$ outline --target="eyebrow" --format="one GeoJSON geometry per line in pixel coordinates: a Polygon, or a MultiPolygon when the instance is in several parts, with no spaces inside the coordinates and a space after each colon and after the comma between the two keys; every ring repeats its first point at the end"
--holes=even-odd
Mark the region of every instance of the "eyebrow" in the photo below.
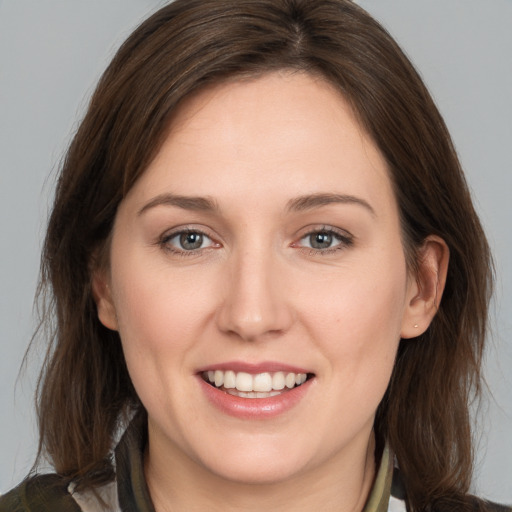
{"type": "Polygon", "coordinates": [[[376,216],[375,210],[373,208],[366,200],[352,195],[325,193],[319,193],[315,194],[305,195],[293,199],[288,203],[287,208],[290,211],[304,211],[331,204],[355,204],[363,207],[373,215],[371,216],[376,216]]]}
{"type": "Polygon", "coordinates": [[[216,202],[212,199],[207,197],[185,196],[167,193],[159,195],[154,198],[147,203],[138,211],[138,215],[141,215],[148,210],[157,206],[175,206],[186,210],[197,211],[216,212],[220,210],[216,202]]]}
{"type": "MultiPolygon", "coordinates": [[[[363,207],[367,210],[374,216],[376,216],[375,211],[369,203],[363,199],[355,196],[343,194],[320,193],[301,196],[293,199],[288,202],[287,207],[287,211],[303,211],[312,209],[331,204],[355,204],[363,207]]],[[[138,212],[139,217],[148,210],[157,206],[175,206],[186,210],[210,212],[217,212],[220,210],[216,201],[208,197],[175,195],[175,194],[168,193],[159,195],[154,198],[144,205],[138,212]]]]}

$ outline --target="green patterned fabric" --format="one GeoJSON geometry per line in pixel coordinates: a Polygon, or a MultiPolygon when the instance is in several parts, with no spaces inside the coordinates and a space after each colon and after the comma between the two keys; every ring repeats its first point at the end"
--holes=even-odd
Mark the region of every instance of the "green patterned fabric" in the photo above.
{"type": "Polygon", "coordinates": [[[4,496],[0,497],[0,512],[80,512],[80,508],[67,490],[67,482],[57,475],[51,474],[46,475],[41,475],[27,480],[11,491],[4,496]]]}
{"type": "Polygon", "coordinates": [[[390,495],[393,476],[393,457],[389,449],[388,444],[384,448],[378,472],[372,489],[363,512],[387,512],[390,495]]]}

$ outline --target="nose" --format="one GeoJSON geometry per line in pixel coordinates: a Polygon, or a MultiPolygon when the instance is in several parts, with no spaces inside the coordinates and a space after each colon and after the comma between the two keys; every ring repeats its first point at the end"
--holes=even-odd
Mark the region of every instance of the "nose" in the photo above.
{"type": "Polygon", "coordinates": [[[247,341],[255,341],[266,338],[279,336],[289,329],[293,321],[292,309],[286,289],[283,269],[279,265],[278,258],[269,254],[264,254],[260,251],[252,252],[248,251],[242,254],[235,255],[228,264],[229,268],[228,277],[224,284],[224,296],[217,317],[218,328],[223,332],[247,341]]]}

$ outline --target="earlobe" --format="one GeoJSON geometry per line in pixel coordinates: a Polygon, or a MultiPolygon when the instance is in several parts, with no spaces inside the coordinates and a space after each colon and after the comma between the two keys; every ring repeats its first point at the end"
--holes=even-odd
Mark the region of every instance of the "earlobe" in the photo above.
{"type": "Polygon", "coordinates": [[[110,287],[109,287],[105,272],[97,270],[93,273],[92,282],[92,290],[97,309],[98,318],[103,325],[109,329],[114,330],[118,329],[117,317],[110,287]]]}
{"type": "Polygon", "coordinates": [[[402,322],[401,338],[414,338],[424,333],[428,328],[438,309],[445,286],[449,260],[449,249],[445,241],[438,236],[432,235],[425,239],[423,246],[419,250],[416,275],[412,278],[409,286],[406,307],[402,322]]]}

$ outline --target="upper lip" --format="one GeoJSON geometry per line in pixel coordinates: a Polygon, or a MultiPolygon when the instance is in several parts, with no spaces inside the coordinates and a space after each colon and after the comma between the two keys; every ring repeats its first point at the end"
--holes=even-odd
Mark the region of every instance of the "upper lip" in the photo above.
{"type": "Polygon", "coordinates": [[[226,371],[230,370],[236,372],[244,372],[255,375],[262,373],[271,373],[280,371],[288,373],[312,373],[310,370],[297,366],[275,361],[266,361],[255,363],[240,361],[226,361],[202,367],[198,370],[198,373],[217,370],[226,371]]]}

